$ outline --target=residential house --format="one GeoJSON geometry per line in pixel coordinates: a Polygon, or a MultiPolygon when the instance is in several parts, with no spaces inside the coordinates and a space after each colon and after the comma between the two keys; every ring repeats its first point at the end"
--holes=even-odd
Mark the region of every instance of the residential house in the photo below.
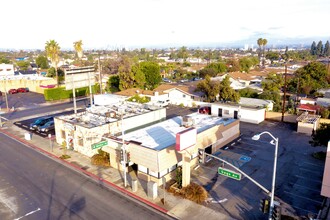
{"type": "Polygon", "coordinates": [[[2,63],[1,65],[0,63],[0,77],[8,77],[13,76],[15,75],[14,68],[13,64],[6,64],[2,63]]]}

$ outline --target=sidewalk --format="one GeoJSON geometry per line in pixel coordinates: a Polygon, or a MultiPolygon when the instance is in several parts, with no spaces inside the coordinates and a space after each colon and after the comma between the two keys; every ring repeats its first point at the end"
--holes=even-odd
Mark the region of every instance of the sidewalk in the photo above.
{"type": "Polygon", "coordinates": [[[65,165],[69,166],[79,172],[87,174],[91,178],[100,183],[106,185],[110,188],[114,188],[162,212],[179,219],[203,219],[214,220],[212,219],[223,220],[232,219],[230,217],[206,207],[195,203],[191,201],[174,196],[166,191],[165,194],[165,206],[161,200],[164,194],[162,187],[158,187],[158,197],[155,199],[148,198],[147,193],[147,183],[144,181],[138,180],[138,191],[133,194],[130,184],[131,177],[128,175],[127,180],[128,185],[125,189],[121,172],[111,167],[107,168],[103,168],[90,164],[90,158],[74,151],[67,150],[66,153],[72,157],[65,160],[58,159],[63,153],[61,146],[54,142],[52,147],[49,139],[41,137],[32,133],[32,140],[25,140],[25,134],[29,132],[16,126],[9,122],[7,122],[2,129],[0,127],[0,132],[4,133],[23,143],[28,147],[33,148],[42,153],[58,161],[63,161],[65,165]]]}

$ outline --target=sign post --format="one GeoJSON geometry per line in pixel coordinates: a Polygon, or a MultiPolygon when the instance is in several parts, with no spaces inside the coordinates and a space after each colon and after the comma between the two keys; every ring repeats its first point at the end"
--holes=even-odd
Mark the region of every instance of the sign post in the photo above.
{"type": "Polygon", "coordinates": [[[219,167],[218,170],[218,174],[234,179],[239,180],[241,180],[241,174],[225,168],[219,167]]]}
{"type": "Polygon", "coordinates": [[[108,145],[108,141],[106,140],[104,141],[102,141],[91,145],[91,146],[93,150],[99,148],[104,147],[102,146],[107,146],[108,145]]]}

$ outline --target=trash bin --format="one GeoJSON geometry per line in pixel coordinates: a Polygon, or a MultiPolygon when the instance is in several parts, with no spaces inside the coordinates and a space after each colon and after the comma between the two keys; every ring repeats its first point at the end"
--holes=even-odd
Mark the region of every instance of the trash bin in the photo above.
{"type": "Polygon", "coordinates": [[[32,133],[25,133],[25,139],[27,140],[31,140],[32,138],[32,133]]]}

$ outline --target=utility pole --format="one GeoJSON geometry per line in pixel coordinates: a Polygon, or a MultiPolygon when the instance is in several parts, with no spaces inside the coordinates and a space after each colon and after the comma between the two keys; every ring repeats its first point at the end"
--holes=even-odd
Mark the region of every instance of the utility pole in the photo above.
{"type": "Polygon", "coordinates": [[[6,109],[8,113],[9,108],[8,103],[7,91],[6,86],[7,79],[5,79],[4,82],[4,86],[5,92],[4,90],[5,96],[6,108],[8,109],[6,109]]]}
{"type": "Polygon", "coordinates": [[[100,57],[100,53],[98,53],[98,62],[99,76],[100,91],[100,94],[102,94],[102,79],[101,70],[100,57]]]}
{"type": "Polygon", "coordinates": [[[286,92],[287,76],[287,64],[285,64],[285,69],[284,84],[284,89],[283,87],[284,91],[283,97],[282,110],[282,115],[281,122],[285,121],[284,120],[285,105],[286,97],[286,92]]]}

